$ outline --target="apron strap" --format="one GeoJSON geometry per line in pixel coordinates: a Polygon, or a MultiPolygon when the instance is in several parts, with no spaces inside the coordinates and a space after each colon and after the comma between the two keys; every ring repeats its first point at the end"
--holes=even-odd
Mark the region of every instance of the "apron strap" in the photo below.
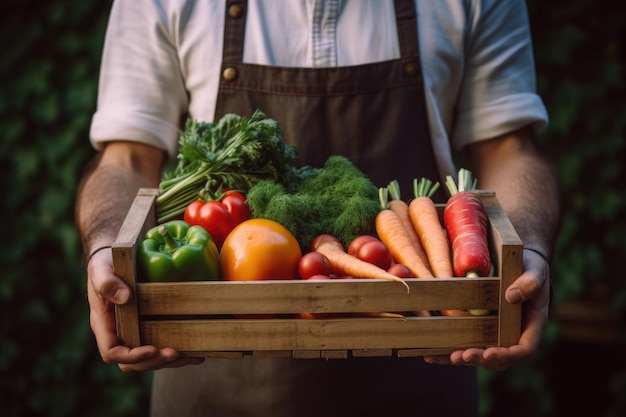
{"type": "Polygon", "coordinates": [[[417,41],[418,37],[415,4],[414,0],[395,0],[394,4],[396,12],[396,17],[398,37],[400,52],[402,57],[412,57],[419,56],[419,50],[417,41]]]}
{"type": "Polygon", "coordinates": [[[247,0],[228,0],[226,6],[223,51],[222,62],[242,62],[243,58],[243,53],[246,17],[247,13],[247,0]]]}

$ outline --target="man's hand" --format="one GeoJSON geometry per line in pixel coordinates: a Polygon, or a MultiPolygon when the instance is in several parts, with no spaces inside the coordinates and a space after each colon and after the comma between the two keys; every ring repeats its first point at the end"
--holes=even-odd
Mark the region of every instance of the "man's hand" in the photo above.
{"type": "Polygon", "coordinates": [[[159,349],[153,346],[143,346],[132,348],[121,345],[116,333],[115,304],[124,304],[131,300],[132,296],[130,289],[123,281],[113,274],[111,249],[105,249],[95,254],[89,262],[88,267],[88,299],[90,307],[90,326],[95,336],[100,355],[105,363],[117,363],[122,371],[139,371],[154,370],[166,367],[178,367],[190,364],[203,363],[203,358],[181,358],[176,350],[169,348],[159,349]]]}
{"type": "Polygon", "coordinates": [[[496,370],[504,370],[517,363],[528,359],[535,354],[540,344],[543,332],[548,320],[550,292],[549,275],[549,266],[546,261],[534,252],[524,251],[524,273],[507,288],[505,296],[507,301],[512,304],[518,304],[523,303],[522,333],[518,344],[507,348],[503,347],[492,347],[485,349],[474,348],[456,351],[449,356],[439,356],[423,357],[426,362],[436,364],[447,364],[480,366],[496,370]]]}

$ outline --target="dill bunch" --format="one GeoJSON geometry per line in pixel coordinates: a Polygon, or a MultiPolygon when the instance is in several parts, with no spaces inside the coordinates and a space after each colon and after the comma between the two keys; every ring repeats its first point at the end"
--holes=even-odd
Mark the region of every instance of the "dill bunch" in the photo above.
{"type": "Polygon", "coordinates": [[[330,234],[336,237],[346,246],[358,235],[375,233],[375,218],[380,209],[378,198],[378,190],[368,177],[346,158],[342,156],[335,155],[328,158],[323,168],[305,177],[294,186],[288,188],[271,181],[260,181],[249,190],[247,198],[253,217],[272,219],[282,224],[296,236],[303,252],[308,252],[312,241],[318,234],[330,234]]]}

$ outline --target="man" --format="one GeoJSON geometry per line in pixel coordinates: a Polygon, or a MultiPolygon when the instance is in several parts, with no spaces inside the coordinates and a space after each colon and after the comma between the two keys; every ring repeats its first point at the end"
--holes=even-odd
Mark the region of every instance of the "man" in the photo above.
{"type": "Polygon", "coordinates": [[[549,293],[549,263],[559,211],[555,173],[536,148],[535,135],[548,123],[545,109],[535,91],[534,64],[525,4],[522,0],[352,1],[180,1],[118,0],[113,6],[104,49],[98,107],[92,126],[92,143],[101,152],[82,182],[77,201],[77,222],[88,256],[88,289],[92,327],[104,362],[118,364],[122,370],[161,370],[155,373],[152,415],[234,415],[460,415],[477,414],[475,365],[501,370],[530,357],[537,349],[547,320],[549,293]],[[112,272],[110,246],[139,187],[157,187],[164,162],[176,156],[178,132],[185,116],[212,122],[228,112],[249,116],[257,107],[280,123],[286,141],[297,144],[300,163],[318,166],[331,154],[345,154],[379,186],[397,178],[402,185],[422,176],[436,180],[456,173],[453,151],[463,151],[481,189],[493,189],[524,242],[524,272],[506,291],[507,302],[524,304],[524,329],[518,345],[509,348],[469,349],[446,356],[421,359],[371,358],[325,361],[281,359],[205,360],[179,357],[173,349],[144,346],[132,349],[118,345],[112,303],[126,303],[133,294],[112,272]],[[449,363],[471,366],[434,366],[449,363]]]}

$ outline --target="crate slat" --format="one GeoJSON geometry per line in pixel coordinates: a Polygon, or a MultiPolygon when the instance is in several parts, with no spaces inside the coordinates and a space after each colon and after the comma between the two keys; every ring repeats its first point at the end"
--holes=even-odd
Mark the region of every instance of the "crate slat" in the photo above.
{"type": "Polygon", "coordinates": [[[310,281],[292,280],[286,281],[151,283],[137,283],[140,316],[186,315],[210,315],[239,313],[244,314],[283,314],[307,312],[319,313],[330,312],[365,312],[438,310],[446,308],[459,309],[482,309],[497,310],[499,306],[500,278],[470,278],[426,279],[406,279],[410,292],[401,283],[370,279],[360,279],[321,281],[310,281]]]}
{"type": "Polygon", "coordinates": [[[498,319],[495,315],[481,317],[409,317],[400,319],[392,318],[341,318],[318,320],[280,319],[240,319],[176,320],[146,320],[141,322],[140,331],[143,343],[172,347],[181,351],[272,351],[329,350],[391,349],[390,342],[396,349],[422,347],[429,348],[481,346],[493,346],[493,341],[497,340],[498,319]]]}

